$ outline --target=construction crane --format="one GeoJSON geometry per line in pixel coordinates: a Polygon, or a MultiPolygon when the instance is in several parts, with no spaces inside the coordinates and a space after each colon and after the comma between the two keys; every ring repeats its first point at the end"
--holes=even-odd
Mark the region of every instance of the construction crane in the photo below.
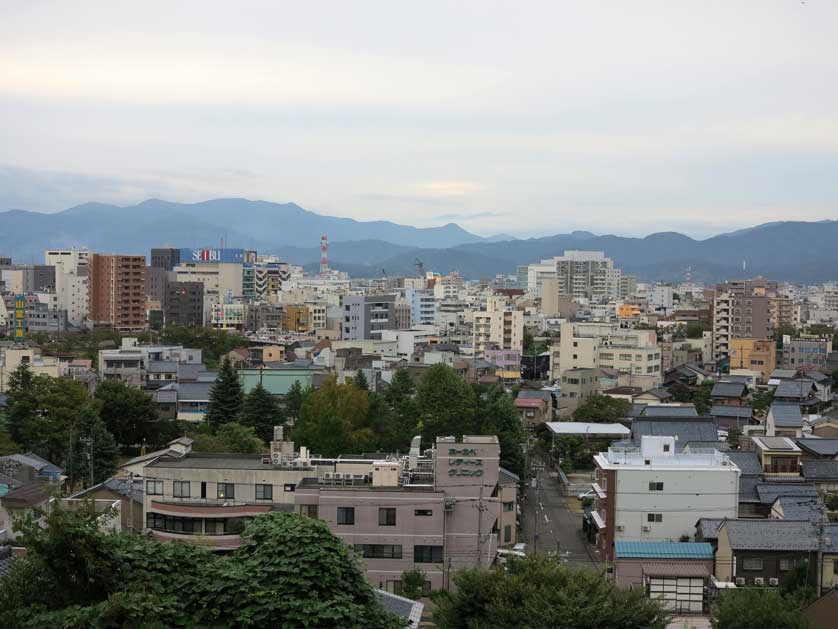
{"type": "Polygon", "coordinates": [[[415,259],[415,266],[417,274],[417,277],[424,277],[424,263],[418,257],[416,258],[415,259]]]}

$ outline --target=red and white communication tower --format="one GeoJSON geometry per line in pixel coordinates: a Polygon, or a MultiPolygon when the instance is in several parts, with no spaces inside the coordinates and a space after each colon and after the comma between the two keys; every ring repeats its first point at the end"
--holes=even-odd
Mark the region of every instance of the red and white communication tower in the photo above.
{"type": "Polygon", "coordinates": [[[326,233],[321,236],[321,247],[320,270],[320,274],[326,274],[330,271],[329,267],[328,258],[328,239],[326,233]]]}

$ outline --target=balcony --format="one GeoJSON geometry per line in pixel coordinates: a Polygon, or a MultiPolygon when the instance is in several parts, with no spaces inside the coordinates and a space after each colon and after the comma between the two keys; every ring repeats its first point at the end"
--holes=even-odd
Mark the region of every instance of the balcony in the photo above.
{"type": "Polygon", "coordinates": [[[254,516],[271,511],[271,504],[251,504],[244,502],[217,500],[195,499],[183,498],[185,499],[175,499],[177,502],[165,502],[151,501],[151,511],[165,515],[200,517],[235,517],[254,516]]]}
{"type": "Polygon", "coordinates": [[[231,550],[239,547],[242,543],[240,535],[234,534],[224,534],[218,535],[179,533],[152,529],[150,532],[153,538],[158,541],[181,541],[191,545],[208,547],[214,550],[231,550]]]}

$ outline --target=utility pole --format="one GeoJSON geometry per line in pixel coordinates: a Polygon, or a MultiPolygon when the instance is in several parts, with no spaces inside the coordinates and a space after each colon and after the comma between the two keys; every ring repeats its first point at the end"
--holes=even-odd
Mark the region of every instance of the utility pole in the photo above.
{"type": "Polygon", "coordinates": [[[820,597],[822,592],[823,558],[823,550],[826,542],[829,541],[824,539],[825,527],[828,522],[826,511],[826,506],[818,506],[819,517],[817,526],[818,532],[818,549],[816,566],[817,572],[816,591],[817,597],[820,597]]]}
{"type": "Polygon", "coordinates": [[[85,437],[80,440],[87,448],[87,454],[89,466],[90,484],[89,486],[94,486],[94,472],[93,449],[93,439],[90,437],[85,437]]]}
{"type": "Polygon", "coordinates": [[[540,461],[532,465],[532,469],[536,472],[535,483],[535,500],[533,506],[534,532],[533,543],[533,552],[537,554],[539,534],[538,532],[539,520],[538,508],[540,505],[540,488],[541,490],[540,474],[544,467],[544,463],[540,461]]]}
{"type": "Polygon", "coordinates": [[[478,513],[478,543],[477,547],[478,551],[478,567],[481,567],[483,563],[482,553],[483,541],[483,528],[482,524],[483,512],[488,508],[485,507],[483,499],[484,487],[482,479],[479,490],[478,513]]]}
{"type": "Polygon", "coordinates": [[[133,515],[134,504],[133,495],[133,481],[134,473],[129,471],[128,478],[128,487],[129,509],[129,513],[128,528],[130,532],[134,532],[133,515]]]}

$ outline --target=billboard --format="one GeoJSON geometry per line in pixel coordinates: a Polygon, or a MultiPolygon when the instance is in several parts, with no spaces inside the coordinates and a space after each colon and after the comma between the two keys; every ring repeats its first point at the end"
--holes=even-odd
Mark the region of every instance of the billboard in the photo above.
{"type": "Polygon", "coordinates": [[[14,334],[13,336],[15,340],[21,340],[24,338],[26,330],[26,295],[16,295],[14,302],[14,334]]]}
{"type": "Polygon", "coordinates": [[[180,250],[180,263],[188,263],[192,262],[197,263],[244,263],[245,259],[245,249],[210,248],[205,248],[195,249],[185,248],[180,250]]]}

